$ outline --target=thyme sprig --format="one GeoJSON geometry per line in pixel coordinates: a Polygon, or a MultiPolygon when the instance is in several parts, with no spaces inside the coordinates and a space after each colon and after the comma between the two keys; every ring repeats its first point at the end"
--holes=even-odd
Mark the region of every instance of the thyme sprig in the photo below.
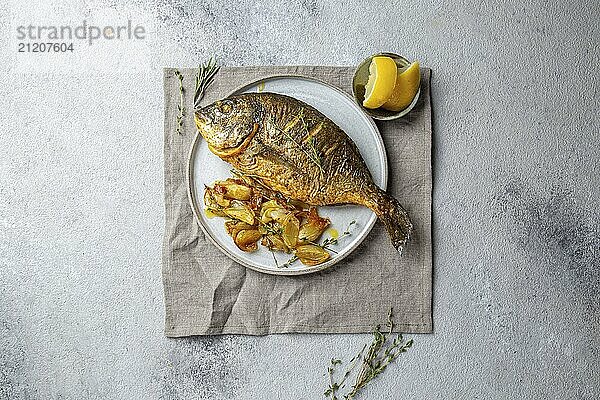
{"type": "MultiPolygon", "coordinates": [[[[212,83],[216,74],[220,69],[215,58],[211,57],[207,62],[199,65],[195,80],[194,103],[194,109],[197,110],[200,108],[200,103],[208,86],[212,83]]],[[[177,125],[176,132],[181,135],[186,113],[184,102],[185,98],[185,89],[183,84],[184,76],[177,68],[174,72],[179,81],[179,91],[180,101],[177,107],[178,113],[176,120],[177,125]]]]}
{"type": "Polygon", "coordinates": [[[176,132],[181,135],[183,123],[185,115],[184,96],[185,90],[183,84],[183,79],[184,79],[183,75],[177,68],[174,72],[179,81],[179,88],[180,102],[177,107],[178,111],[178,116],[177,114],[176,121],[177,125],[176,132]]]}
{"type": "Polygon", "coordinates": [[[296,254],[293,254],[285,263],[281,265],[281,268],[285,268],[290,267],[293,263],[299,259],[296,254]]]}
{"type": "Polygon", "coordinates": [[[363,353],[366,348],[367,344],[365,344],[359,353],[350,360],[349,365],[339,382],[334,382],[334,374],[336,365],[342,364],[342,360],[331,358],[331,364],[328,368],[328,373],[330,385],[328,389],[324,393],[325,396],[331,396],[331,400],[338,400],[336,394],[338,390],[344,388],[346,380],[355,367],[357,363],[361,358],[363,353]]]}
{"type": "Polygon", "coordinates": [[[413,343],[412,339],[405,341],[401,333],[398,333],[396,337],[391,341],[388,340],[394,329],[395,325],[393,321],[393,308],[390,308],[387,318],[386,326],[388,327],[387,332],[382,333],[379,325],[374,328],[373,335],[373,339],[368,348],[366,343],[361,350],[350,362],[340,381],[336,382],[334,378],[336,366],[341,364],[340,359],[332,359],[328,368],[329,385],[323,395],[331,400],[338,400],[338,391],[344,387],[345,382],[357,365],[359,359],[361,362],[361,367],[356,376],[354,384],[349,392],[344,395],[344,400],[352,400],[360,390],[386,369],[388,365],[394,361],[401,354],[409,350],[413,343]]]}
{"type": "Polygon", "coordinates": [[[268,223],[261,223],[260,226],[265,229],[266,232],[272,235],[278,235],[282,233],[283,231],[283,227],[281,226],[275,225],[274,223],[270,222],[268,223]]]}
{"type": "Polygon", "coordinates": [[[343,384],[343,382],[338,383],[334,382],[333,373],[334,375],[334,370],[336,365],[341,364],[342,360],[332,358],[330,364],[328,368],[329,388],[325,391],[324,395],[327,396],[331,395],[331,400],[337,400],[336,392],[340,389],[343,384]]]}
{"type": "Polygon", "coordinates": [[[207,88],[214,80],[215,75],[217,74],[221,67],[217,65],[217,61],[215,57],[210,57],[210,59],[204,63],[199,65],[195,80],[194,105],[194,109],[197,110],[201,108],[200,103],[205,94],[207,88]]]}
{"type": "Polygon", "coordinates": [[[352,235],[351,234],[350,230],[352,226],[356,224],[356,220],[352,220],[349,224],[344,232],[337,238],[329,237],[331,238],[326,238],[320,246],[327,250],[334,251],[329,247],[332,245],[337,245],[340,239],[341,239],[347,236],[352,235]]]}

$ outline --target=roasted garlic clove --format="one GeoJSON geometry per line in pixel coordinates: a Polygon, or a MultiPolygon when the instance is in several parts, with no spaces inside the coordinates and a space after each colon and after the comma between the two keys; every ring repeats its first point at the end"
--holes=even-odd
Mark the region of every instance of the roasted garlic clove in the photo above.
{"type": "Polygon", "coordinates": [[[269,214],[268,215],[271,219],[283,224],[285,224],[290,213],[288,210],[281,208],[277,208],[279,209],[273,209],[269,210],[269,214]]]}
{"type": "Polygon", "coordinates": [[[301,211],[309,208],[310,207],[308,204],[298,200],[289,200],[289,204],[301,211]]]}
{"type": "Polygon", "coordinates": [[[243,251],[248,252],[256,251],[258,248],[257,241],[262,237],[261,233],[254,229],[250,230],[242,230],[237,233],[234,237],[234,241],[238,248],[239,248],[243,251]]]}
{"type": "Polygon", "coordinates": [[[266,235],[268,236],[264,236],[261,242],[262,245],[267,247],[272,250],[277,250],[282,251],[287,253],[290,251],[289,247],[288,247],[280,236],[272,235],[266,235]]]}
{"type": "Polygon", "coordinates": [[[228,216],[246,223],[250,225],[255,225],[255,219],[253,211],[243,205],[235,205],[237,206],[226,208],[222,211],[228,216]]]}
{"type": "Polygon", "coordinates": [[[280,208],[280,207],[276,201],[272,200],[262,203],[261,208],[260,215],[260,219],[263,224],[267,223],[273,220],[272,215],[271,217],[271,212],[280,208]]]}
{"type": "Polygon", "coordinates": [[[222,193],[223,197],[229,199],[245,201],[250,200],[252,193],[252,189],[244,185],[238,183],[237,181],[228,179],[228,180],[220,182],[214,186],[219,187],[219,191],[222,193]]]}
{"type": "Polygon", "coordinates": [[[305,265],[312,266],[320,264],[326,261],[330,258],[330,254],[326,250],[319,246],[310,244],[305,245],[297,246],[295,253],[299,260],[305,265]]]}
{"type": "Polygon", "coordinates": [[[295,248],[298,242],[299,224],[299,220],[290,212],[286,217],[282,223],[283,229],[282,238],[284,242],[289,248],[295,248]]]}
{"type": "Polygon", "coordinates": [[[204,195],[204,202],[207,208],[214,210],[229,206],[230,204],[229,200],[223,199],[222,195],[218,193],[212,188],[206,187],[204,195]]]}
{"type": "Polygon", "coordinates": [[[306,221],[300,228],[298,237],[300,242],[305,243],[313,242],[317,241],[322,234],[330,224],[330,220],[327,218],[323,218],[318,215],[316,208],[312,207],[309,212],[306,221]]]}
{"type": "Polygon", "coordinates": [[[230,220],[225,222],[225,225],[226,231],[230,236],[235,237],[235,236],[239,231],[244,230],[255,229],[255,227],[244,222],[237,220],[230,220]]]}

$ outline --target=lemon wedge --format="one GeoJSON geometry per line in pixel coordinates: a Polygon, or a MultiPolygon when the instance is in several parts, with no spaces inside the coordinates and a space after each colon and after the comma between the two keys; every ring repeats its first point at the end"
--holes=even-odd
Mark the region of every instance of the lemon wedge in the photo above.
{"type": "Polygon", "coordinates": [[[401,111],[410,105],[420,87],[420,67],[418,62],[413,62],[409,67],[403,70],[398,70],[394,88],[392,93],[388,99],[382,104],[382,108],[392,111],[401,111]]]}
{"type": "Polygon", "coordinates": [[[397,76],[397,67],[395,62],[392,58],[384,56],[377,56],[373,58],[369,67],[369,76],[368,81],[365,87],[365,98],[362,105],[366,108],[373,109],[380,107],[389,99],[393,92],[395,87],[397,76]]]}

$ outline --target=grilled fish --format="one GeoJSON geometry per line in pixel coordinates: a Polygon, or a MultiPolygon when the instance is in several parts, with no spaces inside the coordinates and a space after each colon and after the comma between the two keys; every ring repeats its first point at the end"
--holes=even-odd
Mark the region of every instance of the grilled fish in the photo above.
{"type": "Polygon", "coordinates": [[[394,247],[401,253],[412,231],[412,224],[406,212],[397,200],[378,187],[373,181],[370,173],[354,142],[332,121],[310,105],[291,97],[279,94],[263,92],[237,95],[218,101],[196,111],[195,119],[198,130],[206,140],[211,151],[239,171],[253,177],[269,188],[282,193],[287,197],[315,206],[346,204],[356,204],[370,208],[385,226],[394,247]]]}

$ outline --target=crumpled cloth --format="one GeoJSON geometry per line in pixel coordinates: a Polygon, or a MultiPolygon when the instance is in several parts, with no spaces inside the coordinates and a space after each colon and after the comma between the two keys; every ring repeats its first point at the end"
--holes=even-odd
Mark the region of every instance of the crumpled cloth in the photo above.
{"type": "MultiPolygon", "coordinates": [[[[406,116],[395,121],[377,122],[387,149],[390,173],[388,189],[406,208],[414,224],[414,233],[401,258],[393,247],[379,221],[363,243],[346,259],[325,271],[301,276],[274,276],[253,271],[230,260],[207,239],[194,219],[188,200],[186,171],[189,150],[196,132],[192,114],[195,69],[181,69],[184,79],[186,113],[181,134],[176,133],[179,98],[179,82],[174,69],[168,68],[164,70],[165,123],[164,128],[164,173],[166,218],[163,248],[163,278],[166,313],[165,318],[165,334],[169,337],[196,335],[235,334],[261,335],[275,333],[303,332],[308,333],[359,333],[372,331],[374,326],[385,321],[389,309],[393,306],[397,332],[427,333],[432,331],[432,263],[431,204],[432,200],[430,70],[423,67],[420,99],[415,108],[406,116]]],[[[261,66],[257,67],[223,67],[206,93],[203,104],[222,98],[241,85],[256,79],[279,74],[303,75],[319,79],[351,93],[353,67],[295,66],[283,67],[261,66]]]]}

